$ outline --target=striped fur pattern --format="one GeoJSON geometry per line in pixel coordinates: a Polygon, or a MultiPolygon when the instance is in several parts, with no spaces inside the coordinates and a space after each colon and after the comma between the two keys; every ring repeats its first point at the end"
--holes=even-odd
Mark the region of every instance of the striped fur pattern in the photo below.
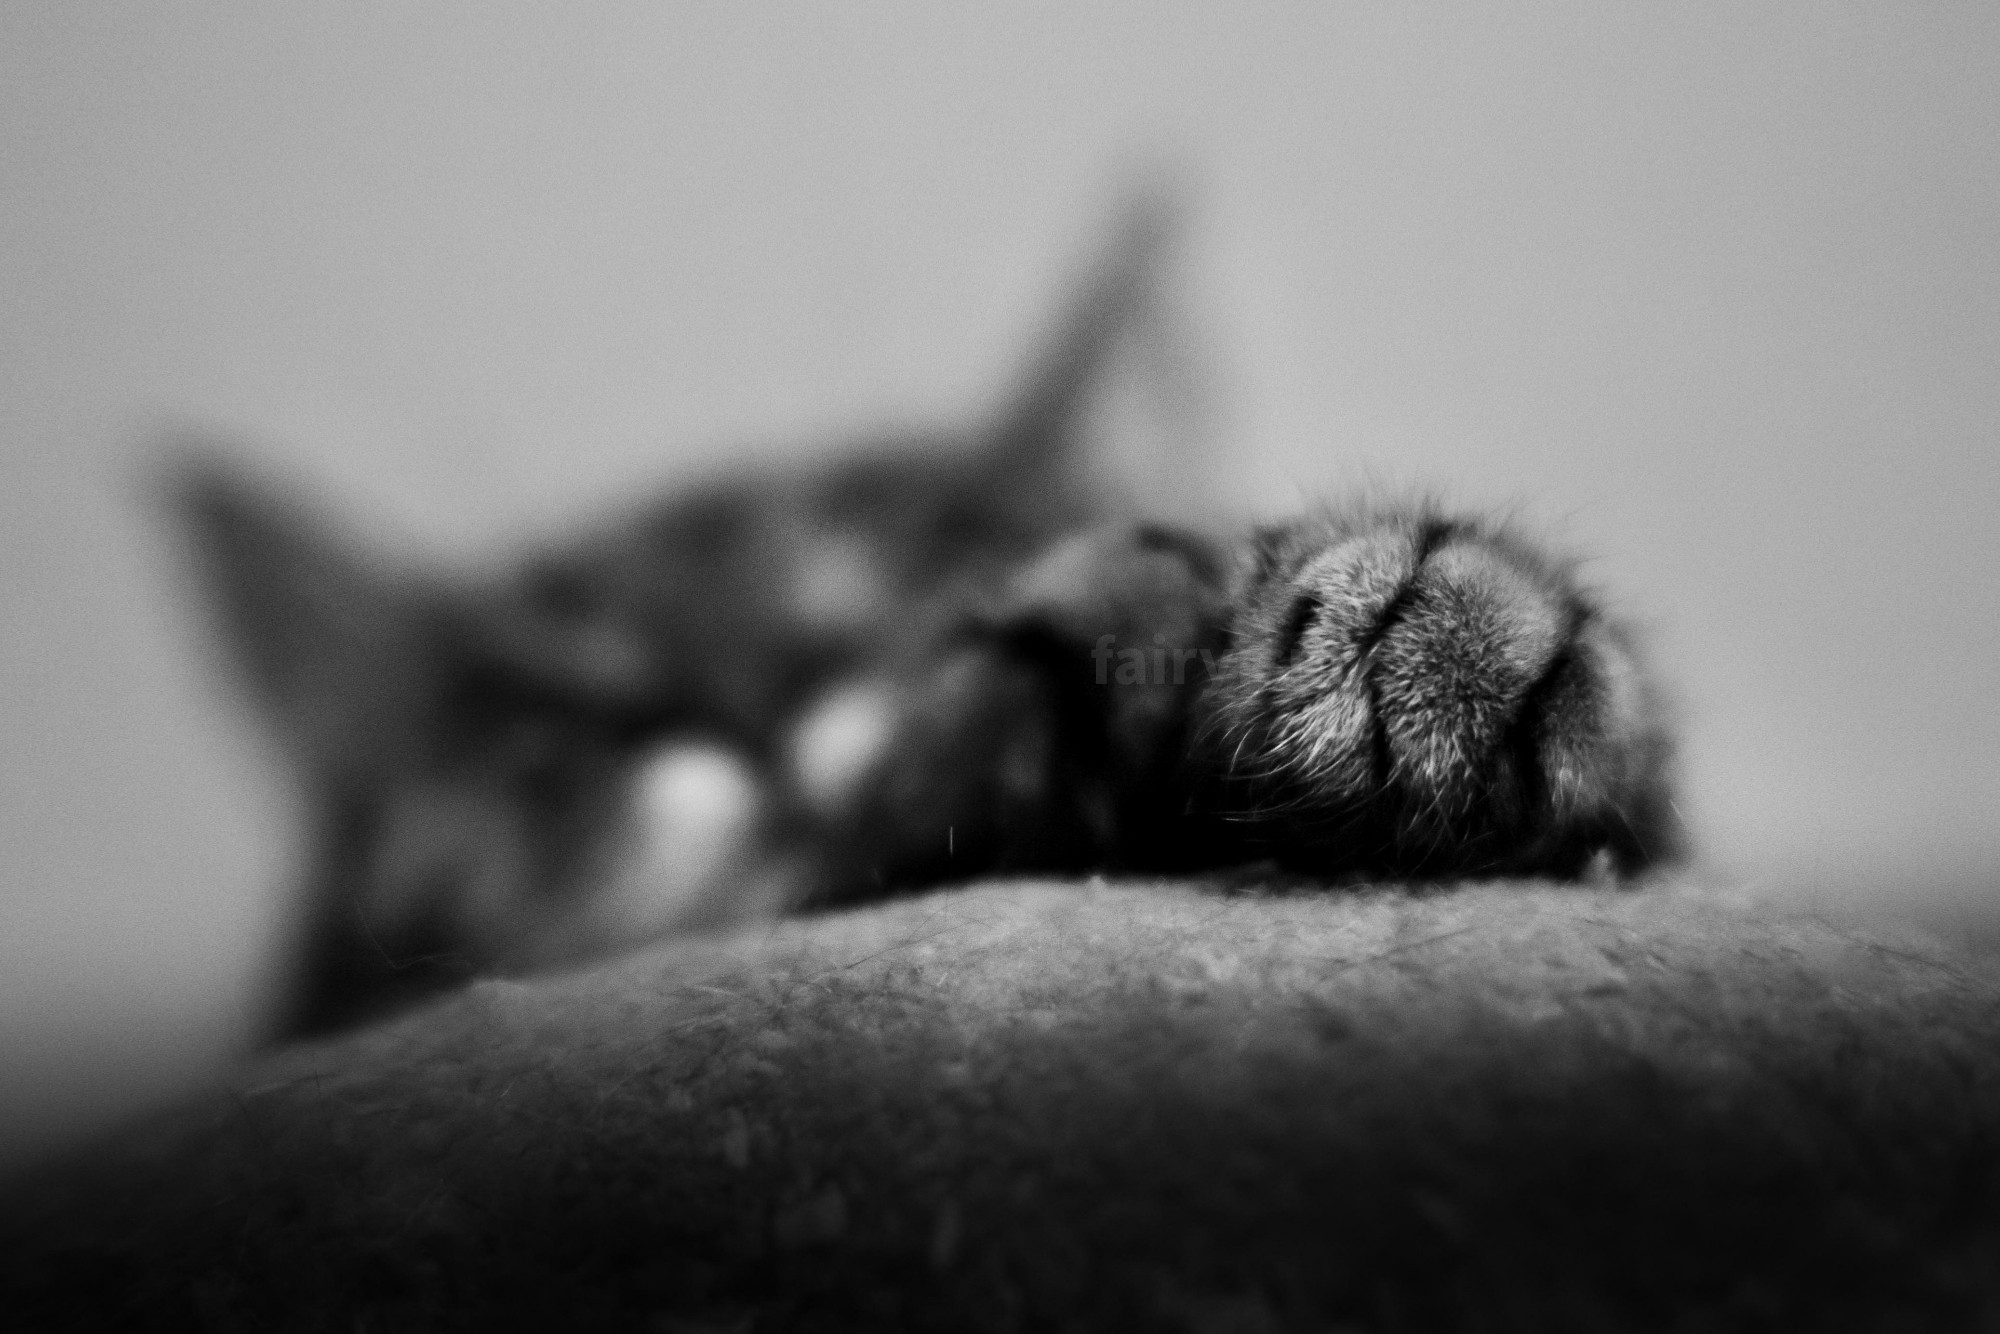
{"type": "Polygon", "coordinates": [[[1635,873],[1677,852],[1662,696],[1628,633],[1562,557],[1510,525],[1419,501],[1335,506],[1290,522],[1221,535],[1129,519],[1083,438],[1114,350],[1144,325],[1162,229],[1144,210],[1078,297],[1006,412],[960,437],[878,443],[805,468],[730,475],[666,496],[475,588],[371,563],[309,517],[212,463],[186,469],[177,495],[247,682],[299,775],[319,824],[279,1037],[336,1029],[476,976],[566,965],[660,935],[1010,871],[1187,873],[1264,862],[1323,880],[1635,873]]]}
{"type": "Polygon", "coordinates": [[[841,764],[823,743],[826,696],[928,638],[921,629],[1067,532],[1101,519],[1120,504],[1089,444],[1091,411],[1122,350],[1146,329],[1164,227],[1159,202],[1140,200],[1104,261],[1078,289],[1005,410],[969,430],[862,443],[801,467],[741,471],[673,492],[478,587],[374,561],[310,512],[210,455],[193,455],[175,478],[174,499],[245,685],[300,781],[316,825],[277,1037],[337,1029],[478,975],[532,970],[598,956],[649,937],[782,910],[796,898],[789,872],[750,870],[764,848],[794,844],[814,820],[812,788],[839,781],[841,764]],[[816,753],[799,763],[801,730],[816,753]]]}
{"type": "Polygon", "coordinates": [[[1505,525],[1416,502],[1338,508],[1222,540],[1151,525],[1115,526],[1071,539],[1028,568],[999,603],[969,616],[932,668],[908,688],[906,710],[855,798],[846,852],[829,873],[829,897],[852,897],[998,870],[1190,870],[1265,860],[1322,878],[1633,874],[1677,854],[1681,838],[1670,795],[1671,742],[1660,690],[1627,631],[1579,581],[1573,564],[1505,525]]]}

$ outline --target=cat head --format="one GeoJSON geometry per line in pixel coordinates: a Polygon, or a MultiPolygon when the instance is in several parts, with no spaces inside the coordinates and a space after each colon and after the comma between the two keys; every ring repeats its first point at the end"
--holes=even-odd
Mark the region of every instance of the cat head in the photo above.
{"type": "Polygon", "coordinates": [[[1121,350],[1146,328],[1164,231],[1155,202],[1134,209],[1108,256],[1082,284],[1005,408],[970,429],[856,444],[799,467],[746,470],[682,489],[528,557],[500,577],[475,582],[381,560],[328,519],[207,451],[187,452],[169,487],[241,681],[305,791],[314,822],[297,960],[281,1036],[336,1027],[472,976],[584,958],[670,930],[772,909],[783,886],[743,878],[741,867],[783,812],[786,736],[814,695],[894,645],[924,604],[1114,504],[1090,462],[1104,446],[1095,414],[1135,376],[1121,350]]]}
{"type": "MultiPolygon", "coordinates": [[[[617,893],[619,874],[658,854],[650,846],[687,820],[689,758],[661,748],[672,714],[647,687],[661,674],[631,656],[613,629],[561,643],[531,643],[505,579],[481,583],[383,559],[312,510],[212,457],[188,456],[176,473],[173,500],[193,543],[220,636],[255,712],[300,786],[308,821],[296,945],[284,962],[282,1036],[336,1027],[489,970],[529,966],[590,950],[600,935],[641,934],[649,912],[671,910],[675,877],[644,898],[617,893]]],[[[754,793],[718,751],[707,758],[711,790],[743,805],[754,793]]],[[[675,866],[697,868],[716,824],[678,829],[675,866]]],[[[717,813],[741,823],[744,811],[717,813]]]]}

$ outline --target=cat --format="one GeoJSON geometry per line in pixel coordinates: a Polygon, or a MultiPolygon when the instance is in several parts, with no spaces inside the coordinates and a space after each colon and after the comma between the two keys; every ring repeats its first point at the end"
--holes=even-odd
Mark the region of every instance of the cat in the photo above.
{"type": "Polygon", "coordinates": [[[995,872],[1196,871],[1262,862],[1318,879],[1629,876],[1680,855],[1684,838],[1671,798],[1671,735],[1662,693],[1630,634],[1578,580],[1574,566],[1506,523],[1412,501],[1359,503],[1222,537],[1154,524],[1113,524],[1064,540],[942,634],[928,662],[901,686],[899,715],[847,790],[812,893],[831,904],[995,872]]]}
{"type": "Polygon", "coordinates": [[[883,701],[837,687],[929,635],[922,630],[1057,538],[1117,511],[1122,503],[1087,438],[1119,353],[1147,332],[1172,210],[1160,196],[1130,202],[1107,258],[1078,290],[1010,405],[990,423],[959,435],[876,442],[800,468],[747,470],[682,489],[529,559],[502,580],[476,587],[371,562],[331,526],[209,451],[186,451],[170,492],[239,672],[302,786],[315,824],[298,943],[287,965],[274,1040],[321,1034],[388,1012],[471,977],[587,959],[668,931],[783,910],[794,896],[790,875],[719,877],[816,824],[814,791],[838,785],[881,728],[883,701]]]}
{"type": "Polygon", "coordinates": [[[497,584],[470,588],[375,568],[295,510],[213,463],[187,467],[178,492],[246,676],[310,792],[319,821],[303,932],[276,1037],[326,1033],[477,976],[584,960],[669,932],[873,898],[997,872],[1198,874],[1257,863],[1316,880],[1635,874],[1680,852],[1663,696],[1629,634],[1560,558],[1511,525],[1418,502],[1352,504],[1234,534],[1136,520],[1088,456],[1086,419],[1115,349],[1144,323],[1163,230],[1159,211],[1141,209],[1007,412],[968,440],[882,445],[801,469],[738,473],[680,491],[528,560],[497,584]]]}

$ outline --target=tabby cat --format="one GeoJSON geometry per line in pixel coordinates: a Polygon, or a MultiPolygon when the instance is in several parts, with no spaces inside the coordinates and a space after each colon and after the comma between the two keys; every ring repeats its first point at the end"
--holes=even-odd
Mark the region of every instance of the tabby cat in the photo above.
{"type": "Polygon", "coordinates": [[[1359,504],[1221,537],[1127,517],[1081,439],[1115,348],[1143,326],[1161,234],[1157,211],[1141,211],[1006,414],[966,441],[906,441],[800,471],[738,474],[675,494],[478,590],[378,571],[225,468],[191,465],[179,491],[237,650],[321,817],[300,953],[279,1037],[335,1029],[475,975],[584,959],[666,931],[893,893],[993,872],[1201,871],[1262,862],[1317,879],[1634,873],[1678,850],[1660,695],[1628,635],[1561,560],[1510,526],[1420,503],[1359,504]]]}
{"type": "Polygon", "coordinates": [[[274,1036],[286,1039],[342,1027],[481,973],[526,969],[598,955],[640,938],[790,906],[796,874],[739,875],[757,848],[792,845],[818,824],[813,792],[839,782],[879,730],[880,700],[840,694],[840,681],[928,641],[928,627],[1058,537],[1114,512],[1120,503],[1086,437],[1122,350],[1149,330],[1167,210],[1141,199],[1005,412],[964,436],[880,441],[801,469],[744,471],[686,489],[535,558],[498,583],[476,588],[370,563],[319,521],[206,451],[187,454],[172,493],[241,673],[302,784],[317,826],[298,944],[274,1036]]]}

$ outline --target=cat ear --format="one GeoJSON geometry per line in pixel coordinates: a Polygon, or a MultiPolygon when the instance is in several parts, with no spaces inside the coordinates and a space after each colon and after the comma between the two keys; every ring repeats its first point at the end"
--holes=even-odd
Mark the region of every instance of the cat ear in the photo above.
{"type": "Polygon", "coordinates": [[[338,776],[374,771],[409,749],[440,680],[443,655],[436,590],[363,554],[357,543],[337,537],[330,525],[265,482],[213,453],[190,451],[166,471],[166,507],[191,550],[197,583],[208,602],[226,654],[272,733],[293,763],[321,775],[338,776]]]}
{"type": "Polygon", "coordinates": [[[1131,192],[1122,204],[1109,245],[1075,285],[1073,295],[987,436],[994,464],[992,480],[1002,482],[1090,470],[1115,476],[1146,493],[1177,490],[1173,480],[1201,449],[1205,436],[1200,377],[1167,297],[1169,270],[1175,265],[1185,206],[1177,191],[1157,182],[1131,192]]]}

